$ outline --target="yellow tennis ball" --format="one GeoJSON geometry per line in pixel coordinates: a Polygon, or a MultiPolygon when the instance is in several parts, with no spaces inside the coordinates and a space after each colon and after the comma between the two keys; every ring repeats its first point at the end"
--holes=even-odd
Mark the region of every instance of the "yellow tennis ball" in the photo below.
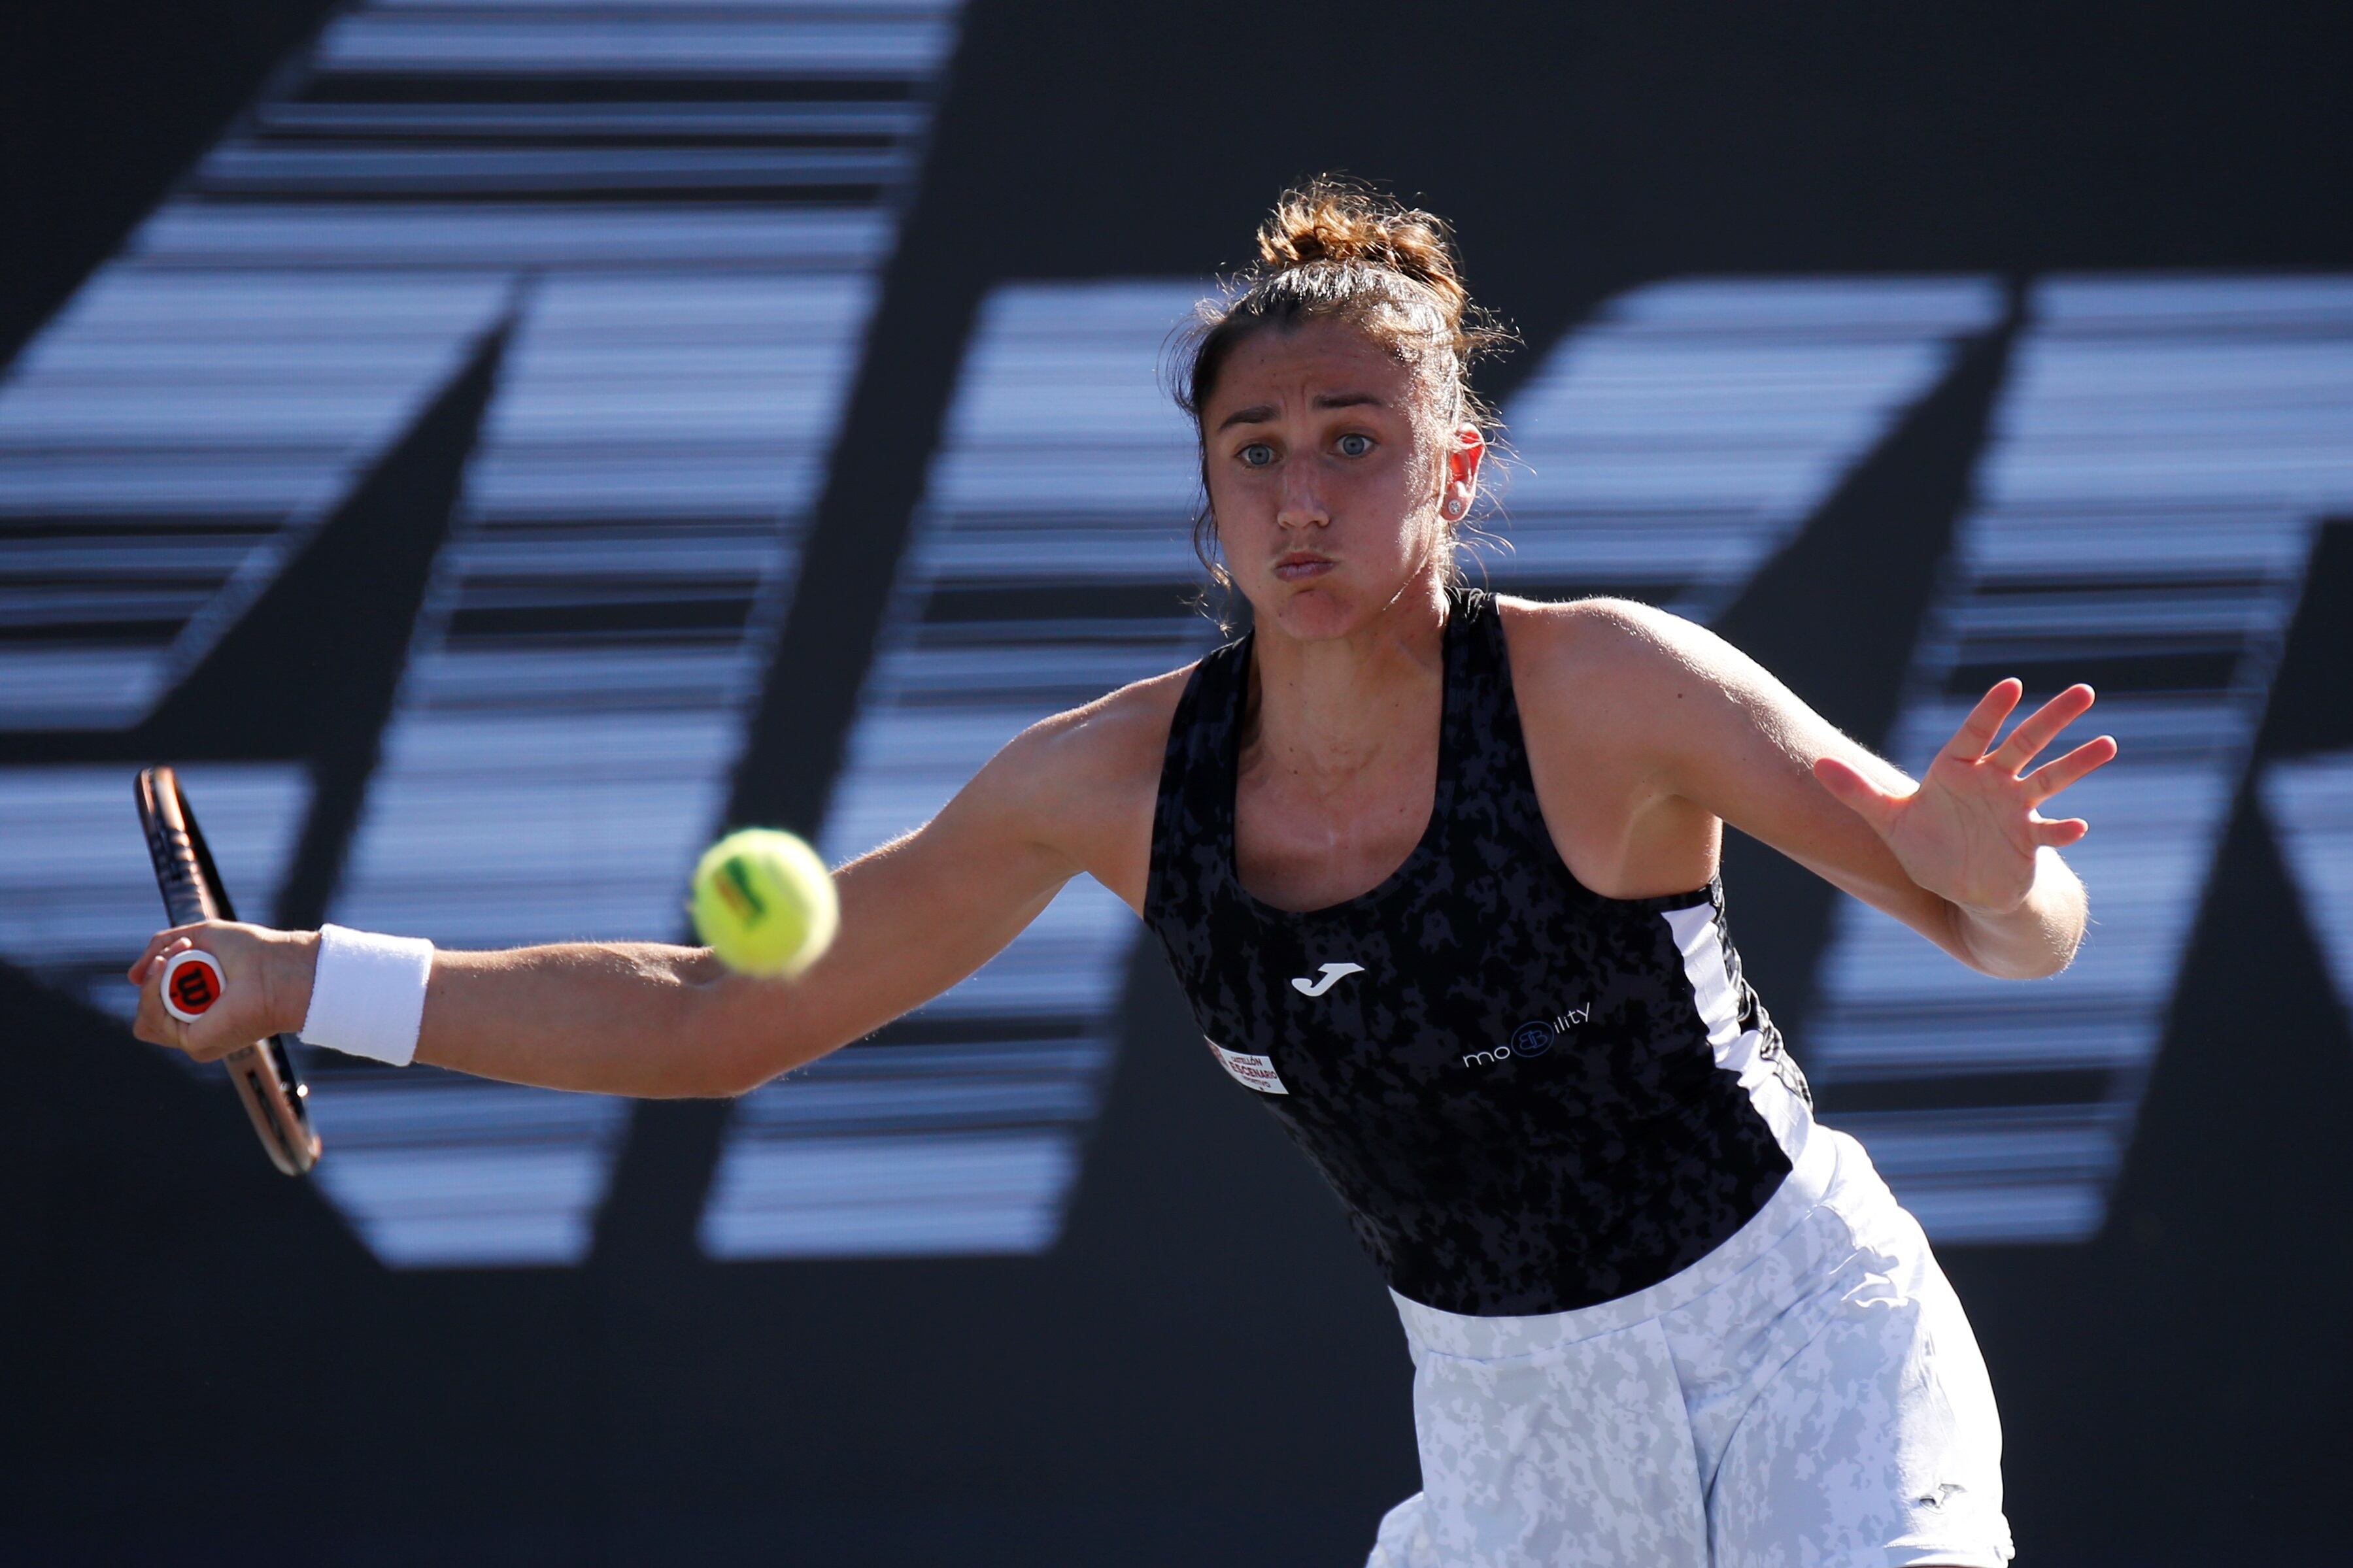
{"type": "Polygon", "coordinates": [[[824,952],[834,936],[839,917],[835,888],[821,858],[800,837],[776,829],[747,828],[727,835],[704,852],[693,874],[690,906],[698,935],[731,970],[764,977],[797,974],[824,952]]]}

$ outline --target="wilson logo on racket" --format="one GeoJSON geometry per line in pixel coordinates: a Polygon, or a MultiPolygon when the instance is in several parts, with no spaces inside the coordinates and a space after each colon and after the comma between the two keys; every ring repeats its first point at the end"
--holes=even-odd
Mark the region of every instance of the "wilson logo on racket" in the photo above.
{"type": "Polygon", "coordinates": [[[184,1010],[198,1014],[206,1010],[218,998],[210,969],[201,965],[190,965],[183,968],[175,977],[173,989],[174,998],[184,1010]]]}
{"type": "Polygon", "coordinates": [[[190,950],[174,955],[166,964],[163,980],[163,994],[167,1012],[184,1023],[192,1022],[209,1009],[222,995],[222,977],[216,961],[200,950],[190,950]]]}
{"type": "Polygon", "coordinates": [[[768,911],[765,903],[752,885],[749,869],[744,859],[739,857],[729,858],[722,864],[722,875],[713,884],[720,897],[738,919],[747,923],[757,923],[765,919],[768,911]]]}

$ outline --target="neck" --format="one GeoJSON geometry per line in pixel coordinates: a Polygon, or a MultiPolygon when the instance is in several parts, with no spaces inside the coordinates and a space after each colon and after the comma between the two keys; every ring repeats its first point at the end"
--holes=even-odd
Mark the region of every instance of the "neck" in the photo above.
{"type": "Polygon", "coordinates": [[[1245,739],[1264,756],[1282,758],[1289,770],[1334,780],[1354,775],[1397,747],[1427,748],[1443,680],[1443,637],[1448,607],[1443,584],[1432,574],[1416,579],[1363,626],[1341,637],[1304,641],[1284,634],[1274,616],[1261,617],[1253,638],[1254,668],[1245,739]]]}

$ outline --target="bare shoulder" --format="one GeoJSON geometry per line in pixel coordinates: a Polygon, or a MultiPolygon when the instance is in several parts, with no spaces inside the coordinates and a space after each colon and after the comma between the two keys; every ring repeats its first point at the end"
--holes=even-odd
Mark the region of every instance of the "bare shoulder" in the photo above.
{"type": "Polygon", "coordinates": [[[1063,805],[1099,792],[1148,782],[1155,789],[1173,715],[1193,668],[1188,666],[1122,687],[1089,703],[1036,722],[1008,744],[999,758],[1016,768],[1026,789],[1043,792],[1051,805],[1063,805]]]}
{"type": "Polygon", "coordinates": [[[1674,793],[1718,797],[1725,779],[1760,776],[1760,770],[1804,773],[1815,757],[1831,753],[1872,762],[1867,752],[1842,735],[1754,658],[1705,626],[1662,609],[1622,599],[1596,598],[1553,605],[1505,601],[1515,681],[1525,689],[1524,705],[1536,722],[1563,721],[1589,734],[1596,744],[1612,744],[1668,782],[1674,793]]]}
{"type": "Polygon", "coordinates": [[[974,783],[996,806],[1014,815],[1037,841],[1052,845],[1132,903],[1139,903],[1148,862],[1152,817],[1174,714],[1194,667],[1187,666],[1123,687],[1093,701],[1039,721],[1008,743],[974,783]]]}
{"type": "Polygon", "coordinates": [[[1514,681],[1532,719],[1569,721],[1599,735],[1614,731],[1652,748],[1682,721],[1727,700],[1740,703],[1764,676],[1751,659],[1704,626],[1664,610],[1627,599],[1593,597],[1556,604],[1506,598],[1499,601],[1511,647],[1514,681]]]}
{"type": "Polygon", "coordinates": [[[1538,792],[1562,854],[1586,883],[1614,897],[1633,897],[1696,887],[1715,870],[1720,818],[1745,825],[1741,798],[1764,781],[1790,773],[1792,707],[1776,696],[1778,684],[1721,637],[1683,616],[1630,600],[1596,596],[1563,603],[1501,600],[1525,741],[1538,792]]]}
{"type": "Polygon", "coordinates": [[[1587,677],[1602,676],[1647,682],[1683,673],[1704,673],[1718,668],[1736,649],[1706,627],[1673,613],[1632,600],[1596,596],[1557,603],[1498,597],[1518,667],[1523,654],[1535,656],[1526,664],[1552,667],[1573,662],[1587,677]]]}

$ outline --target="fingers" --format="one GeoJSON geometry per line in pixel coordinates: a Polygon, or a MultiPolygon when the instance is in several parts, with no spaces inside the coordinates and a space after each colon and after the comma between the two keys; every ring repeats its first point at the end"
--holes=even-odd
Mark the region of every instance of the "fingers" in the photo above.
{"type": "Polygon", "coordinates": [[[169,960],[182,952],[193,950],[197,944],[191,937],[182,936],[162,943],[151,957],[143,958],[138,967],[133,984],[156,989],[159,996],[163,969],[169,960]]]}
{"type": "Polygon", "coordinates": [[[2059,693],[2018,724],[1990,759],[2015,775],[2066,726],[2094,705],[2094,694],[2089,684],[2078,683],[2059,693]]]}
{"type": "Polygon", "coordinates": [[[186,1024],[172,1016],[164,1002],[160,964],[154,977],[142,989],[132,1032],[141,1040],[181,1051],[196,1063],[215,1062],[252,1041],[241,1037],[235,1026],[221,1015],[219,1008],[186,1024]]]}
{"type": "Polygon", "coordinates": [[[2116,757],[2119,746],[2113,736],[2103,735],[2078,746],[2032,772],[2022,781],[2027,787],[2030,807],[2041,804],[2116,757]]]}
{"type": "Polygon", "coordinates": [[[1862,816],[1874,830],[1883,834],[1893,822],[1900,802],[1882,789],[1875,782],[1839,758],[1826,756],[1816,761],[1812,770],[1815,777],[1832,796],[1862,816]]]}
{"type": "Polygon", "coordinates": [[[132,1032],[141,1040],[182,1051],[195,1061],[210,1063],[249,1042],[239,1037],[239,1026],[230,1020],[235,1010],[217,1003],[192,1023],[174,1016],[164,1003],[164,987],[167,961],[177,953],[201,948],[224,964],[231,961],[223,953],[225,935],[227,948],[236,950],[233,929],[216,922],[204,922],[157,932],[139,959],[126,972],[126,977],[141,990],[132,1032]]]}
{"type": "Polygon", "coordinates": [[[2022,696],[2023,685],[2015,678],[2008,678],[1996,683],[1968,713],[1942,754],[1963,762],[1975,762],[1989,748],[2003,721],[2022,696]]]}
{"type": "Polygon", "coordinates": [[[140,957],[126,970],[126,976],[132,984],[144,985],[151,976],[152,968],[181,947],[195,945],[192,938],[205,928],[203,923],[174,927],[157,933],[152,938],[140,957]]]}
{"type": "Polygon", "coordinates": [[[2048,820],[2033,816],[2029,823],[2030,835],[2037,847],[2065,847],[2081,840],[2089,831],[2089,823],[2082,818],[2048,820]]]}
{"type": "MultiPolygon", "coordinates": [[[[137,1038],[149,1043],[185,1050],[186,1026],[171,1016],[163,1001],[160,964],[155,964],[150,976],[141,983],[141,993],[132,1031],[137,1038]]],[[[193,946],[193,942],[182,939],[172,945],[171,952],[193,946]]]]}

